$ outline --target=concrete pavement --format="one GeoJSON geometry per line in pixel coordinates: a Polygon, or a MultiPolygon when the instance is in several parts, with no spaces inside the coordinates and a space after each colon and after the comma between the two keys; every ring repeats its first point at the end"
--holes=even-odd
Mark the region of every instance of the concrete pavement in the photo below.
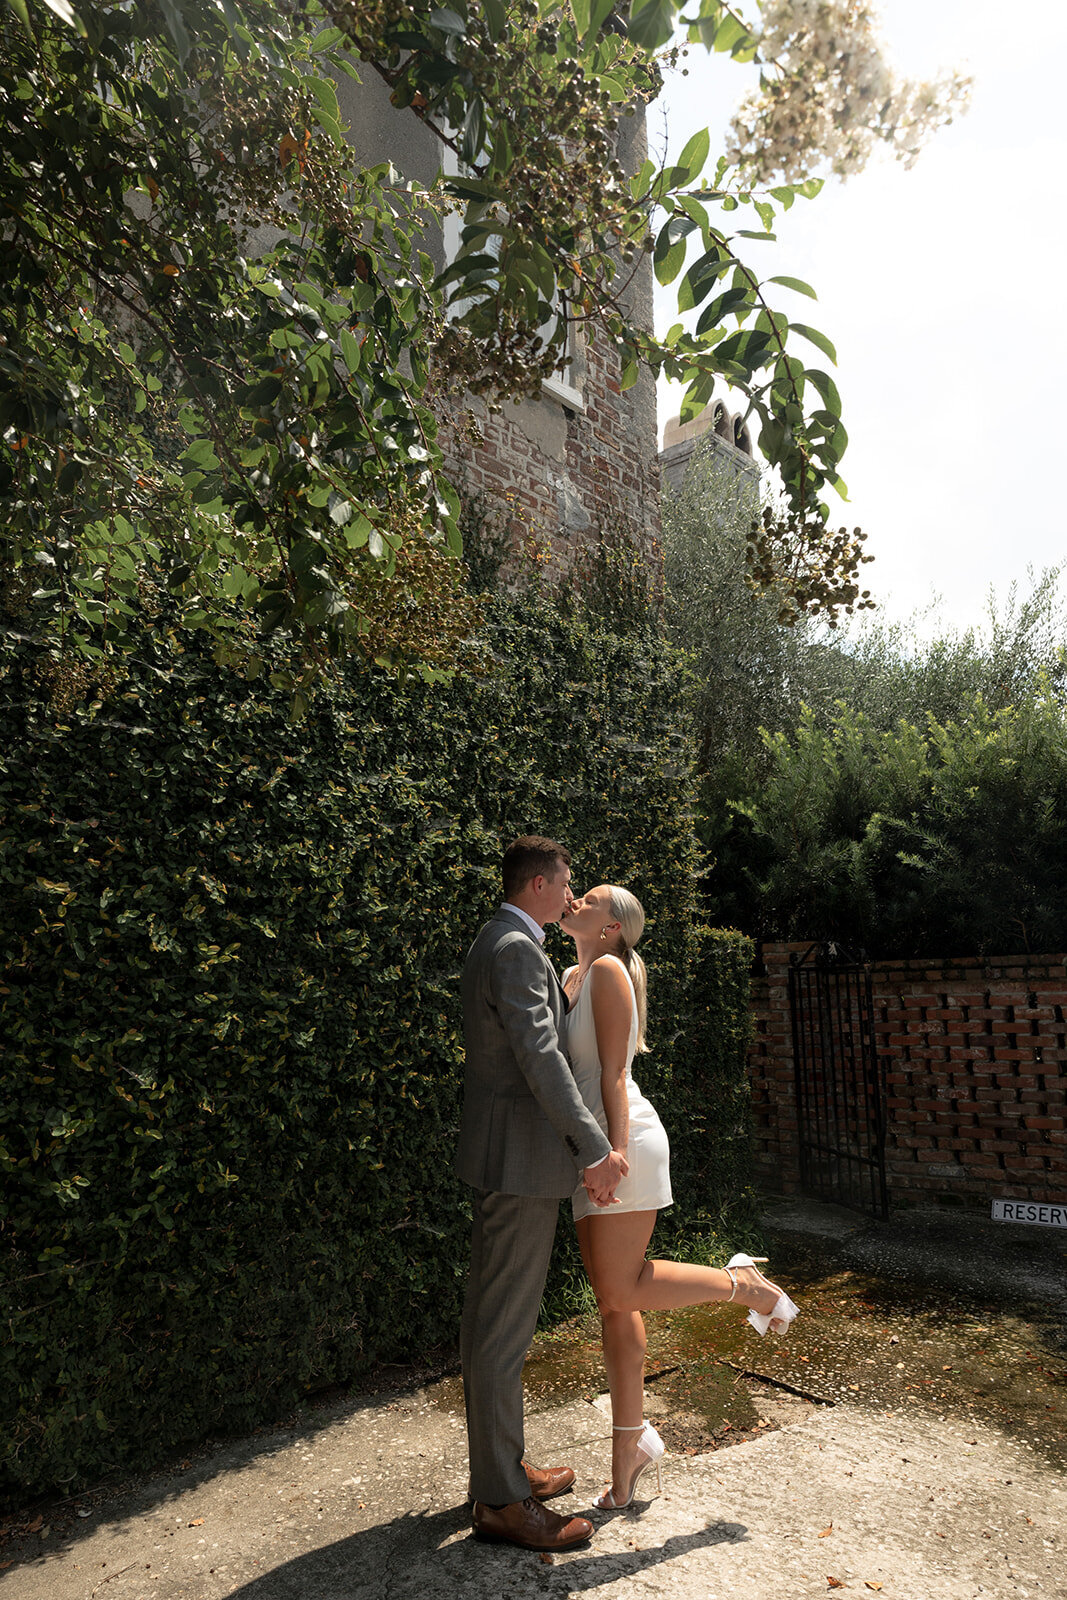
{"type": "MultiPolygon", "coordinates": [[[[472,1540],[465,1503],[466,1455],[458,1386],[453,1377],[406,1392],[343,1399],[292,1424],[203,1450],[134,1486],[105,1486],[74,1501],[37,1509],[0,1555],[0,1600],[496,1600],[500,1597],[671,1596],[673,1600],[818,1596],[840,1590],[892,1600],[1067,1600],[1067,1485],[1062,1466],[1064,1368],[1058,1334],[1018,1309],[956,1310],[951,1302],[904,1302],[920,1267],[937,1277],[929,1242],[939,1231],[917,1219],[894,1231],[830,1209],[800,1212],[794,1207],[767,1222],[831,1257],[825,1281],[807,1287],[808,1316],[778,1348],[729,1326],[735,1307],[721,1312],[724,1339],[746,1337],[743,1360],[767,1375],[730,1399],[735,1424],[744,1414],[747,1443],[686,1455],[684,1419],[671,1414],[670,1381],[648,1383],[648,1413],[679,1441],[664,1463],[662,1495],[646,1473],[638,1505],[620,1514],[592,1514],[597,1527],[590,1546],[553,1559],[472,1540]],[[885,1298],[867,1311],[876,1256],[887,1276],[885,1298]],[[794,1393],[805,1385],[836,1403],[813,1404],[794,1393]],[[851,1256],[858,1286],[843,1299],[851,1256]]],[[[564,1512],[584,1511],[605,1480],[610,1428],[605,1399],[580,1385],[542,1391],[527,1422],[530,1460],[576,1467],[576,1492],[554,1503],[564,1512]]],[[[1036,1298],[1065,1291],[1061,1239],[998,1235],[984,1246],[961,1220],[982,1283],[997,1260],[1004,1292],[1018,1291],[1021,1258],[1036,1298]]],[[[942,1246],[953,1275],[967,1254],[947,1230],[942,1246]]],[[[737,1365],[719,1355],[715,1371],[738,1385],[737,1365]]]]}

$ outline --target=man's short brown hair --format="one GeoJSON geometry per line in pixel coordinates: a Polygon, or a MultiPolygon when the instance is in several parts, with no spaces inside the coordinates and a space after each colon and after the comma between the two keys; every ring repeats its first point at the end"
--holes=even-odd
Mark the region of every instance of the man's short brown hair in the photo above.
{"type": "Polygon", "coordinates": [[[555,878],[563,868],[571,864],[570,852],[554,840],[541,836],[524,836],[514,840],[504,851],[502,873],[505,900],[510,900],[538,875],[555,878]]]}

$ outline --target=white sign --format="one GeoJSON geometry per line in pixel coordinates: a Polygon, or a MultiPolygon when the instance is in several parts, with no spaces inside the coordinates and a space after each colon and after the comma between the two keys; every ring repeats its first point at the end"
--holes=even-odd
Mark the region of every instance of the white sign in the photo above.
{"type": "Polygon", "coordinates": [[[1027,1201],[993,1200],[991,1215],[993,1220],[999,1220],[1067,1228],[1067,1205],[1045,1204],[1027,1201]]]}

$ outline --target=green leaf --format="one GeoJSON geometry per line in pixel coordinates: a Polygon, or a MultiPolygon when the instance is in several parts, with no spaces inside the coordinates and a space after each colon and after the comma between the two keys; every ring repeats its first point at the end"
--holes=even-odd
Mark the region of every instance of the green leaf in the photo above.
{"type": "Polygon", "coordinates": [[[35,37],[29,15],[26,0],[6,0],[9,6],[21,23],[25,32],[31,41],[35,43],[35,37]]]}
{"type": "Polygon", "coordinates": [[[305,80],[306,85],[310,90],[322,111],[335,123],[339,122],[340,114],[335,85],[330,81],[314,75],[309,75],[305,80]]]}
{"type": "Polygon", "coordinates": [[[312,38],[310,49],[315,53],[328,49],[340,42],[346,37],[342,28],[331,26],[323,29],[312,38]]]}
{"type": "Polygon", "coordinates": [[[261,409],[272,405],[280,396],[283,386],[281,378],[272,374],[263,379],[240,393],[239,402],[244,409],[261,409]]]}
{"type": "Polygon", "coordinates": [[[811,382],[821,395],[826,405],[835,415],[839,416],[841,411],[840,397],[833,379],[826,373],[818,369],[805,369],[804,376],[811,382]]]}
{"type": "Polygon", "coordinates": [[[724,365],[737,365],[751,372],[763,364],[763,359],[774,342],[771,336],[764,332],[750,329],[741,329],[716,346],[715,354],[716,360],[724,365]]]}
{"type": "Polygon", "coordinates": [[[758,39],[746,25],[735,15],[727,13],[722,19],[715,31],[713,45],[716,53],[729,53],[736,58],[740,59],[747,55],[751,58],[758,46],[758,39]]]}
{"type": "Polygon", "coordinates": [[[599,35],[605,23],[616,9],[617,0],[593,0],[590,25],[591,33],[595,36],[599,35]]]}
{"type": "Polygon", "coordinates": [[[647,50],[655,50],[669,41],[673,33],[675,10],[672,0],[632,0],[628,25],[628,34],[632,41],[647,50]]]}
{"type": "Polygon", "coordinates": [[[818,299],[817,295],[813,288],[804,281],[793,277],[782,275],[776,275],[764,280],[768,283],[784,286],[813,299],[818,299]]]}
{"type": "Polygon", "coordinates": [[[338,118],[317,103],[312,109],[312,117],[317,126],[327,133],[333,142],[339,146],[344,145],[344,133],[338,118]]]}
{"type": "MultiPolygon", "coordinates": [[[[65,24],[74,28],[81,37],[87,37],[86,25],[67,0],[44,0],[44,4],[65,24]]],[[[20,0],[14,0],[14,8],[21,15],[25,8],[20,0]]]]}
{"type": "Polygon", "coordinates": [[[459,15],[449,8],[442,7],[436,9],[430,13],[429,20],[430,25],[440,31],[455,37],[464,38],[467,33],[467,25],[459,15]]]}
{"type": "Polygon", "coordinates": [[[348,371],[354,375],[362,368],[362,352],[359,344],[348,328],[342,328],[339,333],[339,341],[348,371]]]}
{"type": "Polygon", "coordinates": [[[736,260],[723,245],[715,244],[696,261],[683,278],[678,293],[678,310],[683,311],[693,309],[703,301],[716,283],[736,260]]]}
{"type": "Polygon", "coordinates": [[[710,148],[710,131],[705,127],[692,136],[685,146],[674,169],[676,183],[685,184],[691,182],[702,170],[707,160],[710,148]]]}
{"type": "Polygon", "coordinates": [[[480,94],[473,94],[470,99],[462,128],[461,143],[461,155],[464,162],[470,166],[475,165],[482,153],[485,140],[485,108],[480,94]]]}
{"type": "Polygon", "coordinates": [[[482,0],[482,7],[488,27],[490,38],[496,41],[502,37],[507,27],[507,11],[503,0],[482,0]]]}
{"type": "Polygon", "coordinates": [[[720,327],[730,314],[740,314],[743,307],[751,308],[754,303],[753,292],[749,287],[736,286],[730,288],[713,300],[702,312],[697,324],[696,332],[699,336],[714,328],[720,327]]]}
{"type": "Polygon", "coordinates": [[[654,255],[654,270],[657,280],[663,285],[667,285],[674,280],[684,263],[687,251],[687,244],[684,238],[671,242],[668,228],[663,228],[657,240],[654,255]]]}
{"type": "Polygon", "coordinates": [[[192,46],[182,13],[179,0],[159,0],[165,26],[174,44],[180,63],[184,66],[191,52],[192,46]]]}
{"type": "Polygon", "coordinates": [[[447,177],[443,184],[445,193],[455,198],[471,201],[484,201],[492,197],[493,192],[487,181],[468,177],[464,175],[456,175],[447,177]]]}
{"type": "Polygon", "coordinates": [[[212,442],[209,438],[202,438],[195,439],[188,447],[181,458],[184,463],[208,470],[217,470],[219,463],[212,442]]]}
{"type": "Polygon", "coordinates": [[[346,543],[353,549],[360,548],[367,544],[369,537],[373,530],[372,525],[364,514],[357,512],[354,518],[345,525],[344,532],[346,543]]]}
{"type": "Polygon", "coordinates": [[[705,234],[710,225],[710,220],[706,209],[694,196],[681,194],[674,197],[676,205],[687,213],[705,234]]]}
{"type": "Polygon", "coordinates": [[[835,348],[831,341],[819,331],[798,323],[789,323],[790,331],[797,333],[815,345],[836,365],[837,357],[835,348]]]}

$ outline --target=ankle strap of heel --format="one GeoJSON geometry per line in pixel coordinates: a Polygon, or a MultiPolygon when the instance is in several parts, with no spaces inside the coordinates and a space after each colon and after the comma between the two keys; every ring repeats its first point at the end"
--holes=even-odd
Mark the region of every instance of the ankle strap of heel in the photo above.
{"type": "Polygon", "coordinates": [[[612,1431],[643,1431],[647,1425],[644,1421],[641,1424],[633,1426],[619,1426],[613,1425],[612,1431]]]}

